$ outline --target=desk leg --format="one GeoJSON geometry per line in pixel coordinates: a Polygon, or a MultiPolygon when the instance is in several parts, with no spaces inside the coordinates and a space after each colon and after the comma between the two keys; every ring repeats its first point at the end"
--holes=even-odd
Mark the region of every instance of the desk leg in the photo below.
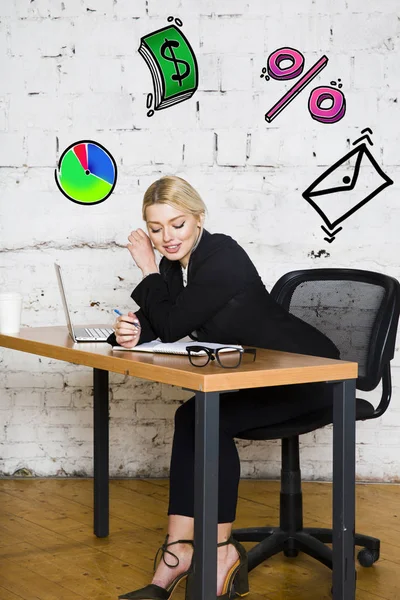
{"type": "Polygon", "coordinates": [[[354,555],[355,511],[355,402],[356,380],[345,380],[334,385],[333,428],[333,600],[355,600],[356,577],[354,555]]]}
{"type": "Polygon", "coordinates": [[[205,393],[196,391],[195,449],[194,516],[194,556],[195,572],[193,586],[193,600],[208,600],[216,598],[217,554],[218,495],[219,430],[219,392],[213,392],[205,393]]]}
{"type": "Polygon", "coordinates": [[[108,391],[109,383],[109,375],[108,371],[98,369],[94,368],[93,372],[94,402],[93,406],[94,418],[94,532],[97,537],[106,537],[109,533],[109,395],[108,391]]]}

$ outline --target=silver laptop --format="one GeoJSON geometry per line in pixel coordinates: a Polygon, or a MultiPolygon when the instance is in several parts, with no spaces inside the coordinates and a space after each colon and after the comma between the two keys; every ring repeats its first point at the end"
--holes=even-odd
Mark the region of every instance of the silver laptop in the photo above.
{"type": "Polygon", "coordinates": [[[75,342],[105,342],[109,336],[114,330],[110,328],[95,328],[91,327],[79,328],[74,328],[71,319],[62,278],[61,272],[61,268],[58,264],[54,263],[63,305],[68,328],[70,335],[75,342]]]}

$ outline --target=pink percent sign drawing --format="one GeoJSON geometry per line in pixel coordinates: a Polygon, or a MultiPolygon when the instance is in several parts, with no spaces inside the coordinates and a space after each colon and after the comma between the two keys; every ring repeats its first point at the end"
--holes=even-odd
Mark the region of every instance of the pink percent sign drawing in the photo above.
{"type": "MultiPolygon", "coordinates": [[[[341,91],[329,86],[321,86],[315,88],[310,95],[308,105],[308,109],[312,118],[323,123],[335,123],[342,119],[346,111],[346,103],[344,95],[341,91]],[[332,100],[332,104],[329,108],[322,107],[322,102],[327,99],[332,100]]],[[[270,54],[267,64],[269,74],[273,79],[280,80],[287,80],[292,79],[300,75],[303,71],[305,58],[298,50],[287,47],[281,48],[270,54]],[[286,60],[292,61],[290,65],[282,68],[281,63],[286,60]]],[[[269,123],[299,94],[326,66],[329,60],[324,54],[292,87],[265,115],[265,120],[269,123]]]]}

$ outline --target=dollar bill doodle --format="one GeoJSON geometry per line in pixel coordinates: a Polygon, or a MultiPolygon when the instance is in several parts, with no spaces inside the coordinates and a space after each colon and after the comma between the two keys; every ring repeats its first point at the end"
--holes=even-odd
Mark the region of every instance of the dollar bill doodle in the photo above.
{"type": "MultiPolygon", "coordinates": [[[[198,69],[196,57],[188,41],[182,32],[174,25],[170,25],[142,37],[139,52],[146,62],[152,75],[154,90],[154,110],[160,110],[189,99],[198,88],[198,69]]],[[[152,115],[154,111],[149,111],[148,116],[152,115]]]]}

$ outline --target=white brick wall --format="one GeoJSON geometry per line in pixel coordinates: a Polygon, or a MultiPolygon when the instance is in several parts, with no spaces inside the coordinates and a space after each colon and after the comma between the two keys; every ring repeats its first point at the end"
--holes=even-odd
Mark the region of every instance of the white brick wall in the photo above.
{"type": "MultiPolygon", "coordinates": [[[[398,131],[400,92],[398,0],[345,0],[289,0],[280,3],[261,0],[41,0],[1,0],[0,11],[0,289],[20,289],[24,296],[23,326],[65,324],[52,262],[63,264],[74,315],[80,322],[113,322],[111,307],[134,308],[129,293],[141,277],[124,245],[131,228],[141,226],[141,200],[147,185],[165,173],[175,173],[188,179],[199,191],[209,207],[208,230],[229,233],[241,243],[254,261],[268,289],[283,273],[297,268],[348,267],[378,270],[400,278],[398,253],[400,156],[398,131]],[[333,245],[324,243],[318,216],[301,198],[301,192],[326,168],[346,152],[363,127],[374,129],[374,157],[396,183],[347,221],[333,245]],[[184,31],[196,53],[200,74],[199,89],[191,100],[146,117],[146,94],[153,90],[149,70],[137,50],[141,36],[165,25],[167,15],[182,17],[184,31]],[[268,126],[263,115],[293,83],[261,80],[259,76],[270,52],[285,45],[300,49],[309,67],[325,52],[330,62],[314,84],[319,86],[341,77],[347,102],[346,117],[334,126],[322,125],[311,119],[307,110],[307,90],[268,126]],[[103,204],[85,208],[62,198],[54,183],[54,168],[61,152],[74,140],[93,138],[111,150],[119,167],[118,183],[112,196],[103,204]]],[[[83,475],[92,473],[92,374],[87,368],[4,349],[0,351],[0,472],[10,475],[24,468],[37,475],[83,475]]],[[[110,374],[111,475],[167,476],[175,409],[192,394],[174,387],[110,374]]],[[[400,360],[398,354],[393,361],[393,404],[382,419],[358,424],[357,471],[362,480],[399,480],[398,444],[400,425],[400,360]]],[[[305,478],[327,479],[331,477],[331,427],[302,437],[302,471],[305,478]]],[[[280,468],[279,442],[239,442],[243,476],[278,477],[280,468]]],[[[370,395],[376,405],[380,395],[379,388],[370,395]]]]}

